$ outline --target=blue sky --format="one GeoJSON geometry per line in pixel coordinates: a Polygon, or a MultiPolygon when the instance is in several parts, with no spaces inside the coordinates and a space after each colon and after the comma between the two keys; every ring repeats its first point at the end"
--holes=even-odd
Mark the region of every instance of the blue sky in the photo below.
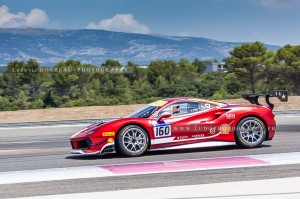
{"type": "Polygon", "coordinates": [[[296,45],[300,43],[300,0],[85,0],[0,0],[0,27],[42,27],[64,29],[82,29],[86,28],[103,29],[116,31],[133,32],[148,34],[159,34],[202,37],[225,41],[261,41],[265,43],[272,44],[283,45],[288,43],[296,45]]]}

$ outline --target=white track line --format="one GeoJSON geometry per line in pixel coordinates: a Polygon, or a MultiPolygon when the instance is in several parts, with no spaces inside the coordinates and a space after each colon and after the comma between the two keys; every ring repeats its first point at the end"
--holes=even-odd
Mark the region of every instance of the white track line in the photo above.
{"type": "Polygon", "coordinates": [[[55,125],[51,125],[35,126],[18,126],[4,127],[0,127],[0,130],[10,130],[27,129],[47,129],[56,128],[73,127],[85,127],[91,125],[89,124],[57,124],[55,125]]]}
{"type": "Polygon", "coordinates": [[[273,165],[278,165],[295,164],[299,164],[300,162],[300,152],[294,152],[290,153],[279,153],[275,154],[261,155],[251,155],[247,156],[249,157],[260,160],[264,161],[269,162],[273,165]]]}
{"type": "Polygon", "coordinates": [[[95,166],[90,166],[88,167],[82,167],[60,168],[47,169],[35,170],[18,171],[6,172],[1,172],[0,175],[0,184],[7,184],[20,183],[31,182],[50,181],[59,180],[89,178],[102,177],[115,176],[110,172],[108,171],[95,166]]]}
{"type": "Polygon", "coordinates": [[[4,172],[0,172],[0,184],[11,184],[18,183],[35,182],[59,180],[65,180],[87,178],[107,177],[116,176],[133,175],[157,173],[163,173],[178,172],[204,170],[221,169],[235,168],[252,167],[267,166],[293,164],[300,164],[300,152],[295,152],[291,153],[268,154],[260,155],[238,156],[227,157],[181,160],[151,162],[133,163],[113,165],[102,165],[79,167],[57,168],[34,170],[4,172]]]}
{"type": "Polygon", "coordinates": [[[281,199],[285,198],[292,199],[300,199],[300,176],[295,178],[270,179],[266,180],[245,181],[233,182],[219,183],[195,185],[180,186],[162,187],[153,188],[135,189],[127,190],[109,191],[101,192],[79,193],[55,195],[28,197],[26,199],[32,198],[33,199],[60,199],[93,198],[120,198],[125,199],[129,198],[158,199],[222,199],[226,198],[235,199],[281,199]]]}

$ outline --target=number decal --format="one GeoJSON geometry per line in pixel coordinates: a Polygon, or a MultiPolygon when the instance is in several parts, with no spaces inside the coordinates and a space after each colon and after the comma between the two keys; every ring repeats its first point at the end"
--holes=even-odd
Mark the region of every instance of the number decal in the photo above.
{"type": "Polygon", "coordinates": [[[162,123],[164,124],[156,124],[154,127],[154,137],[157,138],[166,137],[171,136],[171,125],[166,123],[162,123]]]}

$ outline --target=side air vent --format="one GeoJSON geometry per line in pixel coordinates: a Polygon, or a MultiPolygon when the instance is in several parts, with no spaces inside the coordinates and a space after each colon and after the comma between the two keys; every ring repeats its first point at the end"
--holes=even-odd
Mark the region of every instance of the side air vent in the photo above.
{"type": "Polygon", "coordinates": [[[220,111],[215,113],[215,117],[217,118],[224,114],[230,110],[232,109],[224,109],[220,111]]]}

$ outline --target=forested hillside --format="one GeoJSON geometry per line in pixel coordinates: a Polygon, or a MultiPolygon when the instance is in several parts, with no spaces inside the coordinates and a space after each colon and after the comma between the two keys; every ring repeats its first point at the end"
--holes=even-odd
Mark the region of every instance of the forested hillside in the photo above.
{"type": "Polygon", "coordinates": [[[226,64],[225,70],[216,72],[204,73],[207,62],[196,59],[192,62],[182,59],[177,62],[172,60],[164,61],[152,61],[145,69],[130,61],[123,67],[118,60],[107,60],[99,66],[84,64],[74,60],[63,61],[50,68],[41,67],[35,60],[30,59],[26,62],[20,61],[13,61],[9,63],[7,68],[0,77],[0,110],[34,109],[38,108],[101,105],[108,105],[142,103],[147,103],[162,98],[180,96],[219,99],[240,97],[241,93],[263,93],[273,89],[287,89],[290,95],[300,95],[300,46],[285,45],[276,52],[267,50],[262,43],[257,42],[250,44],[242,44],[230,52],[230,56],[224,60],[226,64]]]}

